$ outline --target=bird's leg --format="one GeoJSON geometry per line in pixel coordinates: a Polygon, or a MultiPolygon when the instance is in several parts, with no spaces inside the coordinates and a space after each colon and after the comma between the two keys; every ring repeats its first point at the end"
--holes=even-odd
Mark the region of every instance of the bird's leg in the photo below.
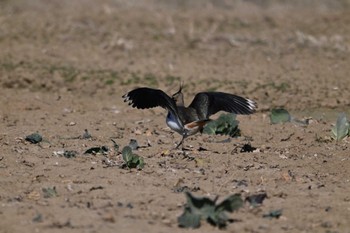
{"type": "Polygon", "coordinates": [[[183,143],[186,136],[187,135],[183,135],[181,140],[177,145],[175,148],[176,149],[178,149],[181,144],[182,146],[182,150],[184,150],[183,143]]]}
{"type": "Polygon", "coordinates": [[[182,138],[180,142],[178,144],[175,149],[178,149],[181,144],[181,150],[182,154],[184,157],[184,159],[190,160],[194,160],[194,157],[190,156],[189,157],[189,153],[185,151],[189,150],[185,148],[184,145],[184,141],[187,136],[188,136],[187,133],[184,133],[182,136],[182,138]]]}

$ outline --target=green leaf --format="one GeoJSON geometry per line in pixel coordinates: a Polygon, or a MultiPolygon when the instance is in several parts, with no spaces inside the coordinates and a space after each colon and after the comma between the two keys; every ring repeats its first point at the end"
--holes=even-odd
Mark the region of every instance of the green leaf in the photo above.
{"type": "Polygon", "coordinates": [[[57,192],[55,187],[49,187],[47,188],[42,188],[42,190],[44,194],[44,198],[50,198],[58,196],[57,192]]]}
{"type": "Polygon", "coordinates": [[[200,223],[200,219],[206,220],[211,224],[220,228],[225,227],[228,220],[229,220],[225,212],[232,212],[238,209],[243,205],[243,201],[240,194],[235,194],[230,196],[223,201],[217,205],[216,200],[212,200],[206,197],[194,197],[190,192],[186,192],[187,203],[184,212],[178,219],[179,226],[190,228],[188,227],[194,228],[199,227],[200,223]]]}
{"type": "Polygon", "coordinates": [[[141,157],[139,157],[139,161],[137,167],[139,169],[143,169],[145,164],[144,161],[145,160],[141,157]]]}
{"type": "Polygon", "coordinates": [[[349,134],[349,121],[348,121],[346,116],[345,113],[342,113],[338,116],[337,121],[335,126],[332,130],[332,136],[335,140],[339,141],[341,140],[349,134]]]}
{"type": "Polygon", "coordinates": [[[204,133],[211,135],[215,134],[216,130],[216,122],[214,121],[210,121],[212,122],[207,123],[204,128],[203,130],[203,134],[204,133]]]}
{"type": "Polygon", "coordinates": [[[132,158],[132,151],[131,147],[127,146],[125,146],[122,150],[122,157],[124,161],[124,162],[128,163],[132,158]]]}
{"type": "Polygon", "coordinates": [[[112,138],[111,140],[113,143],[113,147],[115,151],[119,151],[119,146],[112,138]]]}
{"type": "Polygon", "coordinates": [[[240,130],[237,126],[236,128],[232,128],[228,133],[229,136],[234,137],[242,135],[240,134],[240,130]]]}
{"type": "Polygon", "coordinates": [[[200,227],[200,221],[201,217],[200,215],[191,213],[191,209],[188,207],[186,207],[184,213],[180,216],[178,218],[178,224],[180,227],[187,228],[196,228],[200,227]]]}
{"type": "Polygon", "coordinates": [[[244,202],[240,194],[233,194],[224,200],[219,204],[217,205],[216,209],[219,209],[223,211],[233,212],[233,211],[237,210],[242,207],[244,202]]]}
{"type": "Polygon", "coordinates": [[[25,140],[30,142],[31,143],[35,144],[40,142],[42,141],[42,137],[41,135],[37,133],[32,133],[34,134],[31,134],[27,136],[26,136],[25,140]]]}
{"type": "Polygon", "coordinates": [[[228,113],[230,114],[223,114],[219,116],[219,118],[206,124],[206,125],[203,130],[203,133],[210,134],[215,134],[228,135],[232,137],[237,136],[239,136],[238,122],[236,119],[236,115],[234,114],[228,113]]]}
{"type": "Polygon", "coordinates": [[[186,191],[187,203],[187,204],[190,208],[192,213],[197,214],[198,214],[203,217],[201,218],[207,219],[215,210],[215,202],[212,200],[206,197],[194,197],[191,193],[187,192],[186,191]]]}
{"type": "Polygon", "coordinates": [[[271,124],[275,124],[289,122],[291,121],[291,116],[287,110],[283,109],[272,109],[270,116],[270,118],[271,124]]]}
{"type": "Polygon", "coordinates": [[[142,169],[144,166],[144,159],[138,155],[132,153],[132,148],[129,146],[125,146],[122,151],[122,157],[124,161],[124,165],[129,168],[135,168],[142,169]]]}
{"type": "Polygon", "coordinates": [[[140,159],[140,157],[138,155],[134,154],[132,154],[131,161],[129,162],[134,163],[138,163],[140,159]]]}
{"type": "Polygon", "coordinates": [[[220,228],[222,228],[226,226],[229,219],[224,211],[216,210],[209,216],[209,218],[207,220],[209,223],[220,228]]]}
{"type": "Polygon", "coordinates": [[[268,213],[263,215],[264,218],[279,218],[282,214],[282,209],[277,209],[279,210],[273,210],[268,213]]]}

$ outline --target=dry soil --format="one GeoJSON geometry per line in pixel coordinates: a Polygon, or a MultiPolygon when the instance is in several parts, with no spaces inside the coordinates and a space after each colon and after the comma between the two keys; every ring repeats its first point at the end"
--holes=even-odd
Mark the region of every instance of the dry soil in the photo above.
{"type": "Polygon", "coordinates": [[[265,191],[268,197],[260,206],[253,208],[247,203],[238,211],[229,216],[235,220],[222,231],[202,221],[202,227],[192,232],[318,232],[337,233],[350,232],[350,169],[349,138],[336,142],[330,138],[332,128],[340,111],[350,114],[350,2],[345,0],[298,1],[224,1],[178,1],[64,0],[56,1],[34,0],[0,0],[0,232],[139,232],[185,232],[177,224],[177,218],[182,212],[186,199],[183,190],[190,190],[195,196],[222,197],[241,192],[242,198],[265,191]],[[181,137],[166,127],[164,109],[136,110],[124,103],[120,96],[138,86],[160,88],[170,94],[178,89],[180,81],[184,81],[184,90],[187,104],[198,91],[223,91],[244,96],[256,101],[260,107],[253,116],[237,116],[242,136],[237,138],[199,134],[186,139],[185,144],[188,150],[184,153],[172,149],[181,137]],[[121,148],[135,138],[141,147],[135,152],[144,158],[146,164],[143,170],[120,168],[121,156],[113,147],[112,138],[121,148]],[[270,109],[284,107],[298,120],[309,119],[309,124],[291,123],[270,125],[270,109]],[[83,154],[88,148],[105,145],[111,149],[107,154],[83,154]],[[43,136],[43,142],[32,144],[24,140],[27,135],[37,132],[43,136]],[[277,219],[262,218],[263,214],[282,208],[282,216],[277,219]],[[62,151],[77,151],[76,157],[68,158],[61,155],[62,151]],[[248,143],[257,149],[252,152],[242,152],[241,148],[248,143]],[[86,128],[92,137],[86,140],[82,137],[86,128]]]}

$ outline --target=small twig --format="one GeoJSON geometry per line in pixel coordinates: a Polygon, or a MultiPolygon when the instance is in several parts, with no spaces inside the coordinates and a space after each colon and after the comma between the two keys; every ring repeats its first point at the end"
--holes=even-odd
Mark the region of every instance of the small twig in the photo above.
{"type": "Polygon", "coordinates": [[[288,137],[280,139],[282,140],[280,141],[286,141],[290,140],[290,138],[296,133],[292,132],[294,133],[291,133],[288,137]]]}

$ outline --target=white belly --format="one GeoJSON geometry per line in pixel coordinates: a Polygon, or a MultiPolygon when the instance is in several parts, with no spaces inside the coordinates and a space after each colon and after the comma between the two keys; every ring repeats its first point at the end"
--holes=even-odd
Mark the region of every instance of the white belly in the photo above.
{"type": "Polygon", "coordinates": [[[182,125],[179,121],[178,123],[178,119],[169,112],[167,116],[166,121],[167,125],[173,130],[182,135],[184,130],[182,125]]]}

